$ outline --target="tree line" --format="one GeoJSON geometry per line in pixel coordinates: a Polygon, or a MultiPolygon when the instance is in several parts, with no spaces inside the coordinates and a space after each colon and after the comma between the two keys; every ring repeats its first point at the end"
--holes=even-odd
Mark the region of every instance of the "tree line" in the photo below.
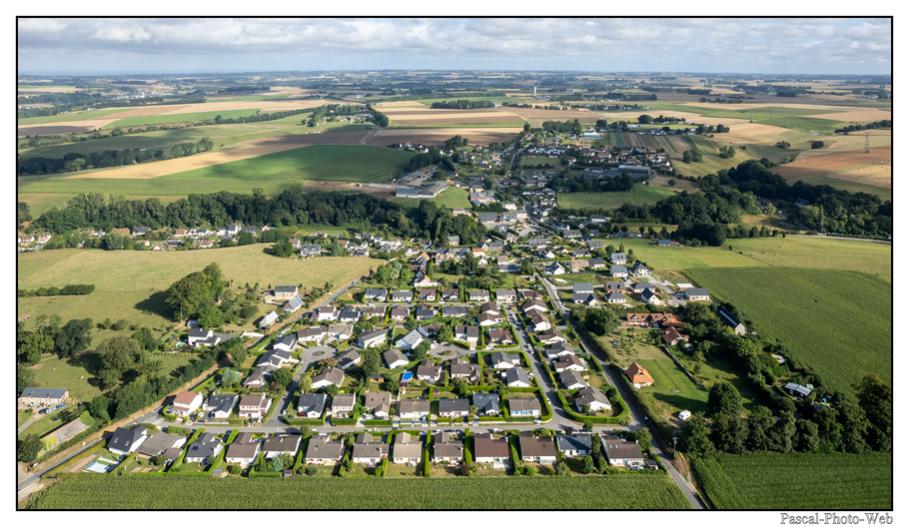
{"type": "Polygon", "coordinates": [[[431,109],[474,109],[493,108],[495,105],[491,100],[481,100],[459,99],[460,100],[444,101],[439,101],[431,103],[431,109]]]}
{"type": "Polygon", "coordinates": [[[448,236],[458,235],[463,243],[470,245],[481,243],[486,231],[474,218],[465,215],[453,216],[449,210],[424,199],[418,207],[406,208],[392,202],[362,193],[312,192],[301,186],[293,186],[272,197],[265,196],[260,190],[247,195],[225,192],[194,195],[166,204],[155,198],[143,200],[128,200],[121,197],[105,197],[99,194],[84,194],[73,197],[63,208],[56,208],[46,212],[33,221],[31,228],[62,234],[78,229],[92,228],[106,230],[144,225],[153,229],[227,225],[231,223],[251,225],[293,226],[314,224],[340,226],[355,224],[405,237],[415,237],[442,243],[448,236]]]}
{"type": "Polygon", "coordinates": [[[17,289],[17,297],[23,297],[48,296],[78,296],[91,294],[95,289],[94,284],[70,284],[60,287],[54,286],[37,288],[32,290],[24,289],[17,289]]]}
{"type": "Polygon", "coordinates": [[[17,163],[17,175],[24,176],[68,172],[99,168],[137,164],[189,156],[199,153],[210,151],[214,145],[210,138],[204,137],[195,142],[186,142],[155,149],[130,148],[119,150],[107,150],[85,154],[78,152],[69,152],[58,158],[42,157],[34,157],[18,158],[17,163]]]}
{"type": "Polygon", "coordinates": [[[881,120],[863,124],[851,124],[841,128],[835,129],[834,133],[847,135],[851,132],[865,130],[887,128],[892,128],[892,120],[881,120]]]}

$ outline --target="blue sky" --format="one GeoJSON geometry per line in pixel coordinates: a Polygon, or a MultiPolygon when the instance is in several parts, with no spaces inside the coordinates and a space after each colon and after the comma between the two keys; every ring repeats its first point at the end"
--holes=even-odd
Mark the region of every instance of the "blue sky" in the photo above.
{"type": "Polygon", "coordinates": [[[18,20],[19,74],[174,73],[390,69],[437,69],[632,71],[871,74],[890,73],[891,35],[890,19],[383,19],[69,19],[33,18],[18,20]]]}

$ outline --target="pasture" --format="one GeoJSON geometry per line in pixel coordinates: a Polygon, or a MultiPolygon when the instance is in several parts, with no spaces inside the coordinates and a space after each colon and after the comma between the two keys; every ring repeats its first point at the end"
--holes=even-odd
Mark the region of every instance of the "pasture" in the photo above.
{"type": "Polygon", "coordinates": [[[642,359],[638,361],[643,367],[649,371],[654,379],[654,383],[652,387],[643,388],[637,392],[643,401],[647,403],[666,419],[682,410],[688,410],[692,412],[702,412],[706,409],[707,392],[699,387],[680,370],[671,359],[665,356],[652,359],[642,359]]]}
{"type": "Polygon", "coordinates": [[[82,250],[73,249],[44,251],[18,255],[17,288],[31,288],[68,283],[93,283],[97,289],[88,297],[31,297],[18,299],[19,319],[30,319],[42,314],[60,316],[64,321],[75,318],[91,318],[96,321],[108,318],[112,320],[126,319],[129,323],[150,327],[170,325],[163,302],[162,292],[172,283],[191,272],[200,270],[212,262],[217,262],[228,279],[232,280],[235,287],[258,283],[263,288],[280,283],[302,284],[304,288],[320,286],[327,282],[340,286],[365,274],[379,264],[378,260],[356,257],[322,257],[305,260],[270,256],[264,252],[266,245],[259,244],[231,248],[165,252],[82,250]]]}
{"type": "Polygon", "coordinates": [[[779,339],[789,350],[795,360],[802,362],[818,374],[826,385],[848,393],[852,391],[852,386],[865,375],[874,374],[889,382],[891,378],[891,294],[890,285],[868,274],[846,271],[777,267],[731,269],[713,268],[690,269],[685,272],[695,283],[708,288],[715,298],[734,304],[747,319],[754,323],[755,329],[770,339],[779,339]]]}
{"type": "Polygon", "coordinates": [[[651,205],[669,196],[673,195],[673,191],[663,188],[646,185],[636,184],[631,190],[614,192],[579,192],[561,193],[557,195],[558,206],[565,209],[580,210],[604,210],[615,209],[626,203],[634,205],[651,205]]]}
{"type": "Polygon", "coordinates": [[[618,246],[620,242],[627,249],[633,250],[635,256],[646,263],[657,271],[677,271],[685,269],[708,267],[750,267],[767,265],[752,258],[724,248],[675,246],[669,247],[659,247],[648,240],[638,239],[630,239],[626,240],[605,240],[609,243],[618,246]]]}
{"type": "Polygon", "coordinates": [[[186,508],[208,508],[216,497],[234,496],[220,504],[224,508],[251,509],[295,508],[304,509],[585,509],[686,509],[690,506],[673,482],[663,473],[648,474],[641,473],[583,477],[509,477],[443,478],[338,478],[334,477],[223,479],[177,476],[153,477],[113,477],[84,474],[67,476],[32,498],[29,509],[151,509],[172,507],[175,502],[186,508]]]}
{"type": "Polygon", "coordinates": [[[74,361],[63,360],[55,356],[47,356],[29,369],[35,374],[35,387],[52,388],[63,388],[68,390],[71,397],[77,401],[87,401],[100,394],[102,390],[88,381],[91,377],[84,366],[74,361]]]}
{"type": "Polygon", "coordinates": [[[208,193],[220,191],[247,192],[258,186],[268,193],[275,193],[291,185],[315,181],[364,183],[389,181],[399,173],[413,154],[393,149],[356,145],[316,144],[303,147],[304,141],[330,134],[320,134],[320,136],[291,136],[299,139],[285,141],[274,139],[262,144],[239,146],[232,152],[225,150],[160,162],[107,169],[84,173],[23,177],[18,180],[20,194],[73,194],[93,192],[129,195],[162,196],[185,196],[192,193],[208,193]],[[230,161],[229,156],[257,154],[270,146],[285,149],[277,152],[230,161]],[[207,156],[217,156],[219,161],[229,161],[212,165],[207,156]],[[289,145],[296,145],[288,151],[289,145]]]}
{"type": "Polygon", "coordinates": [[[815,509],[828,510],[847,509],[856,510],[893,509],[892,470],[892,455],[880,453],[856,454],[782,453],[756,453],[740,455],[721,454],[714,458],[694,460],[694,470],[697,480],[714,507],[718,509],[815,509]]]}
{"type": "Polygon", "coordinates": [[[727,246],[732,247],[734,251],[755,260],[761,264],[772,266],[807,268],[827,268],[862,272],[872,274],[886,281],[890,282],[892,271],[892,248],[890,244],[850,240],[841,240],[823,237],[790,235],[786,237],[735,239],[727,241],[727,246]]]}
{"type": "MultiPolygon", "coordinates": [[[[434,198],[429,200],[439,206],[453,209],[460,208],[466,209],[470,208],[467,190],[457,187],[451,186],[434,198]]],[[[417,207],[423,199],[401,198],[392,198],[392,201],[406,207],[417,207]]]]}

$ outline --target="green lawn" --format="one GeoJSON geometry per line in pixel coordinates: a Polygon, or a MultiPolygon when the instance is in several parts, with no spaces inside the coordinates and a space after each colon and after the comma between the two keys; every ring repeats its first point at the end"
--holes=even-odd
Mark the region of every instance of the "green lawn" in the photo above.
{"type": "MultiPolygon", "coordinates": [[[[753,267],[766,265],[759,261],[747,256],[728,250],[728,248],[675,246],[671,247],[660,247],[654,244],[649,240],[638,239],[618,240],[606,240],[607,242],[617,246],[621,242],[628,249],[633,250],[635,257],[645,262],[655,270],[677,270],[707,267],[753,267]]],[[[728,242],[734,245],[736,240],[728,242]]]]}
{"type": "MultiPolygon", "coordinates": [[[[451,186],[436,197],[429,200],[439,206],[454,209],[457,208],[470,208],[467,190],[457,187],[451,186]]],[[[420,203],[424,199],[400,198],[392,198],[392,201],[406,207],[418,207],[420,203]]]]}
{"type": "Polygon", "coordinates": [[[357,145],[315,145],[150,179],[71,179],[64,175],[44,176],[32,176],[18,179],[19,194],[40,193],[53,193],[72,194],[88,192],[111,194],[159,196],[173,195],[183,196],[193,193],[208,193],[220,191],[247,192],[258,186],[268,193],[273,193],[292,185],[308,181],[387,182],[399,173],[413,154],[387,148],[357,145]]]}
{"type": "Polygon", "coordinates": [[[837,509],[892,509],[892,455],[875,453],[867,454],[761,453],[741,455],[721,454],[715,459],[697,459],[694,464],[696,477],[712,503],[717,509],[820,509],[824,510],[837,509]]]}
{"type": "MultiPolygon", "coordinates": [[[[101,390],[88,382],[91,376],[81,364],[68,362],[55,356],[43,358],[38,364],[30,368],[34,374],[36,387],[49,388],[63,388],[68,390],[71,397],[77,401],[86,401],[101,394],[101,390]]],[[[34,423],[29,429],[33,427],[38,423],[34,423]]]]}
{"type": "Polygon", "coordinates": [[[807,364],[831,387],[849,392],[852,385],[866,375],[876,374],[889,383],[891,376],[891,285],[870,275],[856,272],[777,267],[743,269],[689,269],[684,273],[701,286],[709,288],[712,296],[733,303],[745,317],[755,323],[757,330],[768,337],[778,339],[788,347],[794,358],[807,364]]]}
{"type": "Polygon", "coordinates": [[[580,477],[542,477],[410,478],[360,478],[354,479],[325,477],[236,479],[221,479],[179,476],[151,477],[115,477],[81,474],[66,477],[33,497],[28,506],[35,509],[157,509],[173,507],[175,502],[186,508],[207,508],[215,497],[233,496],[221,503],[221,508],[256,509],[290,508],[303,509],[494,509],[686,509],[690,506],[673,482],[664,473],[580,477]]]}
{"type": "Polygon", "coordinates": [[[356,257],[323,257],[305,260],[270,256],[263,251],[268,245],[258,244],[231,248],[187,251],[152,252],[147,251],[56,250],[22,254],[18,256],[17,284],[21,289],[69,283],[93,283],[97,289],[88,297],[31,297],[18,299],[19,315],[31,318],[41,314],[58,315],[64,320],[89,317],[96,321],[108,318],[114,320],[123,319],[142,326],[157,327],[168,323],[161,293],[174,281],[213,262],[217,262],[228,279],[233,280],[235,286],[258,283],[263,287],[280,283],[303,284],[304,288],[319,286],[327,282],[340,286],[367,273],[369,268],[378,265],[378,260],[356,257]]]}
{"type": "Polygon", "coordinates": [[[631,190],[615,192],[575,192],[558,194],[558,206],[565,209],[586,210],[602,210],[615,209],[626,203],[634,205],[641,205],[654,204],[660,200],[673,195],[673,191],[663,188],[637,184],[631,190]]]}
{"type": "Polygon", "coordinates": [[[708,393],[693,382],[667,357],[655,359],[645,359],[637,361],[649,371],[654,379],[654,383],[651,387],[643,388],[637,393],[644,399],[652,399],[653,404],[663,415],[674,414],[681,410],[688,410],[694,412],[702,412],[705,408],[708,393]]]}

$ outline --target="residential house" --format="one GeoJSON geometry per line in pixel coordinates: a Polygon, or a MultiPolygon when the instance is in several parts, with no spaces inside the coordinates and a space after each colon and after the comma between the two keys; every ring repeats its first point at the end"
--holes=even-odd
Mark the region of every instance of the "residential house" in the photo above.
{"type": "Polygon", "coordinates": [[[273,348],[260,356],[256,362],[256,366],[274,369],[279,368],[293,360],[291,351],[284,351],[273,348]]]}
{"type": "Polygon", "coordinates": [[[648,278],[652,276],[652,272],[646,265],[639,261],[632,267],[631,275],[638,278],[648,278]]]}
{"type": "Polygon", "coordinates": [[[395,342],[395,346],[405,351],[414,351],[424,340],[424,336],[419,329],[413,329],[403,337],[399,339],[395,342]]]}
{"type": "Polygon", "coordinates": [[[313,257],[320,256],[322,252],[322,247],[317,244],[306,244],[299,247],[299,255],[304,258],[308,258],[313,257]]]}
{"type": "Polygon", "coordinates": [[[345,447],[342,441],[333,439],[328,435],[319,435],[313,437],[309,440],[305,456],[306,463],[316,465],[327,465],[334,464],[340,461],[343,455],[345,447]]]}
{"type": "Polygon", "coordinates": [[[496,302],[499,304],[514,304],[517,300],[517,295],[515,289],[505,288],[500,288],[495,290],[496,302]]]}
{"type": "Polygon", "coordinates": [[[279,314],[275,311],[271,311],[259,320],[258,325],[259,329],[266,329],[270,327],[279,320],[279,314]]]}
{"type": "Polygon", "coordinates": [[[548,318],[544,316],[537,312],[532,312],[528,317],[530,321],[530,325],[535,332],[541,332],[551,330],[552,326],[548,318]]]}
{"type": "Polygon", "coordinates": [[[444,306],[441,310],[442,317],[449,318],[462,318],[468,316],[468,309],[463,306],[444,306]]]}
{"type": "Polygon", "coordinates": [[[553,362],[553,367],[558,374],[564,371],[569,370],[577,372],[581,372],[587,370],[586,365],[583,360],[573,354],[567,354],[561,356],[553,362]]]}
{"type": "Polygon", "coordinates": [[[239,395],[235,394],[224,394],[220,395],[210,395],[205,402],[203,406],[203,411],[208,419],[213,419],[224,420],[229,418],[233,412],[233,410],[239,400],[239,395]]]}
{"type": "Polygon", "coordinates": [[[384,305],[370,305],[362,308],[361,313],[363,318],[367,319],[374,318],[380,318],[384,317],[386,309],[384,305]]]}
{"type": "Polygon", "coordinates": [[[520,355],[513,353],[494,352],[489,358],[494,369],[499,370],[504,370],[513,368],[521,363],[520,355]]]}
{"type": "Polygon", "coordinates": [[[613,265],[610,270],[610,276],[614,278],[628,278],[629,274],[626,266],[620,265],[613,265]]]}
{"type": "Polygon", "coordinates": [[[350,324],[345,324],[333,324],[328,327],[327,336],[330,341],[343,342],[351,338],[353,331],[353,326],[350,324]]]}
{"type": "Polygon", "coordinates": [[[138,450],[141,445],[148,439],[147,430],[144,426],[139,425],[129,429],[120,427],[108,438],[107,449],[114,454],[123,455],[127,455],[138,450]]]}
{"type": "Polygon", "coordinates": [[[481,464],[490,464],[497,468],[504,468],[510,457],[508,440],[507,437],[496,437],[491,434],[478,434],[474,436],[474,454],[475,462],[481,464]]]}
{"type": "Polygon", "coordinates": [[[612,264],[617,265],[625,265],[627,262],[627,257],[626,253],[622,252],[613,252],[610,256],[610,260],[612,264]]]}
{"type": "Polygon", "coordinates": [[[546,436],[538,436],[529,431],[519,432],[518,439],[522,461],[527,462],[546,464],[555,463],[557,458],[556,447],[552,437],[546,436]]]}
{"type": "Polygon", "coordinates": [[[571,390],[583,388],[587,386],[582,377],[577,371],[569,370],[563,370],[558,376],[560,384],[566,389],[571,390]]]}
{"type": "Polygon", "coordinates": [[[638,443],[635,442],[609,436],[603,436],[602,440],[603,452],[606,456],[609,464],[613,466],[636,467],[643,466],[645,461],[642,451],[638,443]]]}
{"type": "Polygon", "coordinates": [[[352,394],[337,394],[332,397],[331,414],[332,418],[349,418],[353,413],[356,403],[356,395],[352,394]]]}
{"type": "Polygon", "coordinates": [[[429,288],[419,289],[418,291],[417,298],[422,302],[437,302],[437,293],[435,289],[429,288]]]}
{"type": "Polygon", "coordinates": [[[262,451],[266,459],[271,459],[277,457],[286,455],[291,456],[295,455],[301,443],[302,436],[298,434],[277,434],[267,437],[262,443],[262,451]]]}
{"type": "Polygon", "coordinates": [[[478,416],[495,416],[500,414],[499,395],[495,393],[479,392],[472,393],[472,402],[478,416]]]}
{"type": "Polygon", "coordinates": [[[787,382],[783,387],[785,391],[791,395],[796,396],[801,398],[805,398],[809,396],[814,389],[814,386],[810,384],[804,385],[792,382],[787,382]]]}
{"type": "Polygon", "coordinates": [[[641,297],[642,301],[649,305],[659,306],[663,304],[663,301],[653,289],[648,288],[641,293],[641,297]]]}
{"type": "Polygon", "coordinates": [[[544,267],[544,273],[548,275],[556,276],[565,274],[566,271],[562,265],[557,262],[553,262],[548,264],[544,267]]]}
{"type": "Polygon", "coordinates": [[[295,312],[302,308],[304,304],[303,300],[298,296],[294,296],[287,301],[282,307],[282,310],[286,313],[290,314],[295,312]]]}
{"type": "Polygon", "coordinates": [[[487,347],[504,346],[510,346],[515,344],[511,331],[509,329],[502,328],[498,329],[494,329],[490,330],[487,343],[487,347]]]}
{"type": "Polygon", "coordinates": [[[399,290],[393,292],[390,297],[392,302],[400,302],[409,303],[413,302],[414,295],[411,290],[399,290]]]}
{"type": "Polygon", "coordinates": [[[425,321],[434,318],[436,314],[435,310],[426,306],[418,306],[414,312],[414,318],[419,321],[425,321]]]}
{"type": "Polygon", "coordinates": [[[439,431],[433,434],[432,443],[432,462],[437,463],[456,464],[461,462],[464,456],[464,446],[457,432],[439,431]]]}
{"type": "Polygon", "coordinates": [[[559,451],[566,457],[573,457],[588,456],[592,454],[592,443],[593,439],[590,434],[574,433],[570,434],[560,434],[556,436],[556,444],[559,451]]]}
{"type": "Polygon", "coordinates": [[[400,432],[395,434],[392,455],[392,461],[396,464],[401,464],[416,465],[421,461],[423,453],[423,445],[420,437],[406,432],[400,432]]]}
{"type": "Polygon", "coordinates": [[[442,367],[427,360],[423,362],[417,367],[416,374],[417,379],[425,382],[434,383],[438,382],[441,377],[442,367]]]}
{"type": "Polygon", "coordinates": [[[247,432],[241,432],[227,448],[225,455],[225,462],[229,464],[236,464],[243,468],[247,467],[253,463],[259,454],[261,446],[260,442],[254,438],[252,434],[247,432]]]}
{"type": "Polygon", "coordinates": [[[443,302],[456,302],[460,300],[460,294],[458,289],[444,289],[441,296],[443,302]]]}
{"type": "Polygon", "coordinates": [[[172,411],[175,415],[187,417],[197,411],[202,406],[203,400],[203,396],[201,393],[186,391],[184,391],[177,394],[174,399],[172,406],[172,411]]]}
{"type": "Polygon", "coordinates": [[[401,419],[424,419],[430,415],[430,403],[428,400],[420,399],[403,399],[398,402],[398,414],[401,419]]]}
{"type": "Polygon", "coordinates": [[[396,349],[390,349],[383,353],[383,359],[389,369],[395,369],[401,367],[406,366],[409,362],[405,355],[400,351],[396,349]]]}
{"type": "Polygon", "coordinates": [[[710,301],[710,296],[708,290],[705,288],[696,288],[692,287],[685,290],[684,292],[684,296],[687,301],[693,302],[706,301],[710,301]]]}
{"type": "Polygon", "coordinates": [[[483,312],[479,318],[479,326],[484,327],[488,327],[497,325],[502,323],[503,321],[501,314],[498,313],[494,314],[483,312]]]}
{"type": "Polygon", "coordinates": [[[475,326],[460,325],[455,327],[454,339],[458,341],[467,343],[471,349],[474,349],[479,340],[479,328],[475,326]]]}
{"type": "Polygon", "coordinates": [[[317,375],[313,377],[310,389],[317,390],[331,386],[335,386],[340,387],[344,380],[345,376],[344,371],[337,367],[327,368],[317,375]]]}
{"type": "Polygon", "coordinates": [[[69,397],[68,390],[64,389],[48,388],[26,387],[17,400],[17,409],[36,408],[52,407],[64,403],[69,397]]]}
{"type": "Polygon", "coordinates": [[[470,404],[469,400],[465,398],[451,399],[444,398],[438,400],[438,413],[441,418],[460,418],[467,417],[469,413],[470,404]]]}
{"type": "Polygon", "coordinates": [[[591,414],[595,414],[600,412],[611,411],[612,406],[605,394],[600,390],[589,387],[584,387],[575,394],[574,403],[576,407],[579,411],[591,414]]]}
{"type": "Polygon", "coordinates": [[[376,466],[388,455],[388,446],[382,438],[367,432],[360,432],[357,436],[354,445],[351,460],[355,463],[370,466],[376,466]]]}
{"type": "Polygon", "coordinates": [[[514,398],[508,399],[509,413],[511,417],[539,417],[541,414],[541,406],[539,400],[535,397],[530,397],[526,398],[514,398]]]}
{"type": "Polygon", "coordinates": [[[619,292],[612,292],[607,295],[606,299],[608,304],[615,305],[622,305],[626,304],[627,299],[623,293],[619,292]]]}
{"type": "Polygon", "coordinates": [[[718,307],[717,312],[722,322],[727,326],[731,328],[736,335],[743,336],[746,334],[747,330],[744,324],[739,321],[739,320],[723,307],[718,307]]]}
{"type": "Polygon", "coordinates": [[[223,448],[223,444],[217,435],[206,432],[199,435],[196,440],[189,447],[184,457],[184,462],[189,463],[208,463],[219,455],[223,448]]]}
{"type": "Polygon", "coordinates": [[[357,366],[362,363],[362,358],[359,352],[354,349],[350,349],[337,357],[337,367],[345,371],[352,367],[357,366]]]}
{"type": "Polygon", "coordinates": [[[378,390],[369,390],[365,393],[364,408],[365,413],[369,414],[378,419],[388,419],[389,413],[391,402],[391,393],[386,391],[378,390]]]}
{"type": "Polygon", "coordinates": [[[407,307],[402,305],[393,305],[389,313],[389,316],[392,321],[398,322],[402,322],[406,320],[409,315],[409,311],[407,307]]]}
{"type": "Polygon", "coordinates": [[[294,285],[278,285],[274,287],[273,294],[274,298],[279,301],[286,301],[298,295],[298,287],[294,285]]]}
{"type": "Polygon", "coordinates": [[[255,368],[243,382],[243,387],[254,389],[262,388],[268,384],[271,372],[275,369],[267,366],[260,366],[255,368]]]}
{"type": "Polygon", "coordinates": [[[664,343],[668,346],[676,346],[680,342],[688,342],[688,337],[682,334],[677,330],[675,326],[670,326],[665,329],[661,331],[660,336],[664,343]]]}
{"type": "Polygon", "coordinates": [[[327,402],[327,395],[323,393],[301,393],[298,400],[297,407],[297,412],[298,416],[314,419],[321,418],[327,402]]]}
{"type": "Polygon", "coordinates": [[[363,349],[368,349],[378,347],[386,343],[387,337],[387,331],[384,329],[365,332],[360,335],[357,340],[357,345],[363,349]]]}
{"type": "Polygon", "coordinates": [[[312,318],[316,321],[333,321],[337,320],[338,316],[338,312],[334,306],[320,306],[313,310],[313,314],[312,318]]]}
{"type": "Polygon", "coordinates": [[[549,345],[564,344],[566,341],[564,337],[560,335],[554,330],[550,328],[550,330],[539,333],[537,336],[538,341],[545,345],[549,345]]]}
{"type": "Polygon", "coordinates": [[[651,386],[654,382],[653,378],[646,369],[636,362],[633,362],[625,371],[625,373],[634,387],[637,388],[651,386]]]}
{"type": "Polygon", "coordinates": [[[247,419],[256,421],[262,419],[271,407],[271,399],[265,394],[260,393],[256,394],[248,394],[241,397],[239,401],[238,415],[242,419],[247,419]]]}
{"type": "Polygon", "coordinates": [[[544,352],[546,356],[549,360],[555,360],[568,355],[575,355],[575,351],[567,346],[563,338],[563,340],[549,345],[545,347],[544,352]]]}
{"type": "Polygon", "coordinates": [[[365,288],[363,295],[363,302],[385,302],[387,298],[388,294],[387,289],[381,288],[365,288]]]}
{"type": "Polygon", "coordinates": [[[293,351],[298,343],[297,338],[295,333],[289,333],[284,335],[280,338],[272,345],[273,349],[289,353],[293,351]]]}
{"type": "Polygon", "coordinates": [[[462,380],[472,383],[477,381],[479,377],[479,365],[470,363],[465,361],[453,361],[450,366],[450,376],[451,381],[462,380]]]}
{"type": "Polygon", "coordinates": [[[338,316],[338,321],[344,323],[354,323],[358,321],[362,316],[360,311],[358,308],[351,306],[343,306],[340,310],[338,316]]]}

